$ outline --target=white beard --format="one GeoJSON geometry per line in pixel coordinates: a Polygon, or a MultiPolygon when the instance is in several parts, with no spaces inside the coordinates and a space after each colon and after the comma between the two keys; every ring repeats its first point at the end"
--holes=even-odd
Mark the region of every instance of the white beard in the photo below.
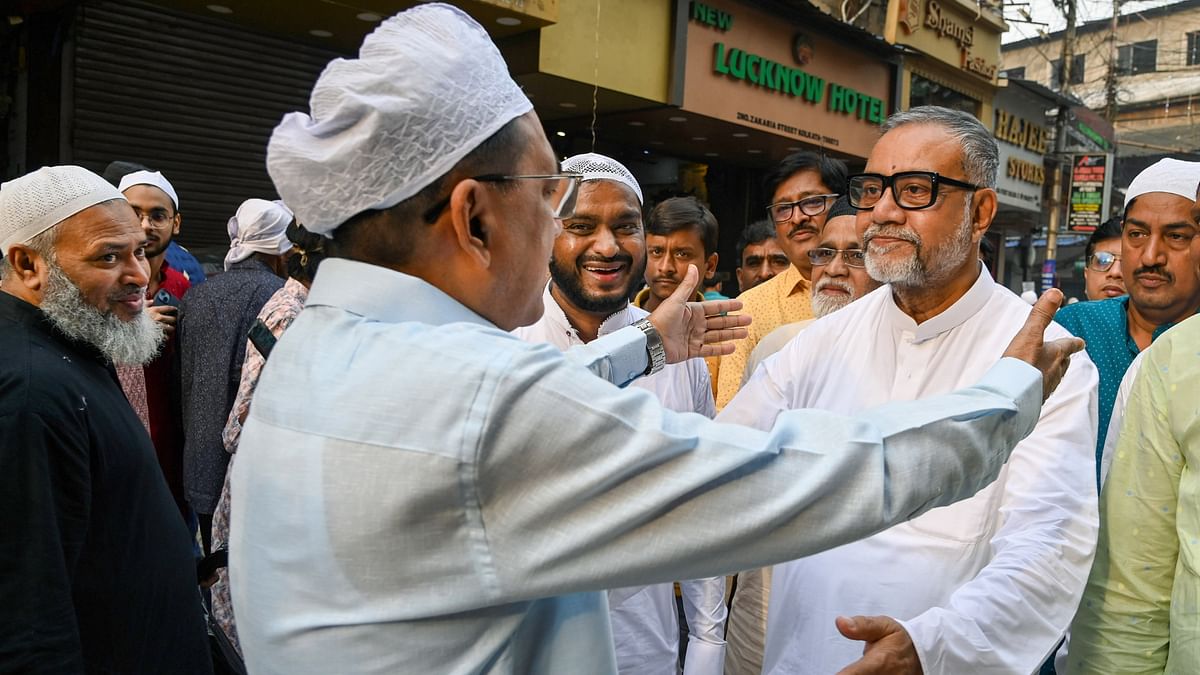
{"type": "Polygon", "coordinates": [[[841,309],[859,298],[854,289],[849,283],[833,279],[824,278],[813,288],[812,303],[814,318],[820,318],[841,309]],[[846,290],[847,296],[831,296],[821,293],[821,289],[831,286],[846,290]]]}
{"type": "Polygon", "coordinates": [[[82,291],[70,280],[56,263],[50,261],[49,282],[39,308],[57,329],[70,338],[93,346],[114,364],[140,365],[150,361],[156,356],[165,337],[162,327],[147,313],[143,311],[131,321],[123,321],[113,313],[105,313],[85,301],[82,291]]]}
{"type": "Polygon", "coordinates": [[[971,201],[967,200],[961,224],[956,237],[929,252],[928,265],[921,257],[923,242],[919,235],[912,231],[898,228],[878,228],[873,225],[864,233],[865,249],[865,262],[868,275],[877,281],[902,287],[923,288],[940,282],[949,277],[970,253],[972,248],[970,211],[971,201]],[[912,245],[912,253],[904,258],[882,257],[869,239],[878,234],[904,239],[912,245]]]}

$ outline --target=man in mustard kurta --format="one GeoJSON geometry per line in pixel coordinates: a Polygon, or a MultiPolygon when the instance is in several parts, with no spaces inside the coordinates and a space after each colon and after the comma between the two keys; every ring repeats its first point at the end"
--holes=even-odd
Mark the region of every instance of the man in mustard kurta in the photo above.
{"type": "Polygon", "coordinates": [[[825,221],[828,209],[837,196],[845,192],[847,169],[841,161],[810,152],[799,152],[786,157],[766,179],[766,193],[772,196],[767,211],[778,232],[777,240],[792,264],[786,271],[738,296],[743,304],[742,312],[753,317],[747,338],[736,343],[733,354],[721,357],[718,374],[716,403],[719,410],[732,399],[740,387],[749,355],[762,337],[781,325],[812,318],[810,285],[811,267],[807,254],[815,245],[825,221]]]}
{"type": "Polygon", "coordinates": [[[1200,544],[1200,473],[1200,378],[1200,317],[1193,317],[1166,332],[1146,351],[1128,402],[1111,467],[1100,499],[1101,531],[1093,569],[1072,630],[1068,659],[1070,673],[1200,673],[1200,544]]]}

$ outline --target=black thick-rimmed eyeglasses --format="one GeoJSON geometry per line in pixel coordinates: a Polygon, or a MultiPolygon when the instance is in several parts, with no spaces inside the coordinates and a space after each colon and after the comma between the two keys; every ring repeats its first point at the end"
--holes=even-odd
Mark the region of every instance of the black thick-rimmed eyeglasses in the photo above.
{"type": "MultiPolygon", "coordinates": [[[[554,218],[559,220],[573,216],[578,192],[578,187],[583,175],[579,173],[561,173],[559,174],[509,175],[497,174],[485,174],[471,177],[471,179],[481,182],[505,182],[519,180],[554,180],[559,182],[552,193],[557,197],[552,209],[554,218]]],[[[448,194],[424,213],[423,218],[428,223],[434,223],[440,214],[449,204],[451,198],[448,194]]]]}
{"type": "Polygon", "coordinates": [[[865,268],[865,252],[861,249],[838,249],[823,247],[819,247],[808,250],[807,255],[812,266],[823,266],[829,264],[840,254],[846,266],[857,268],[865,268]]]}
{"type": "Polygon", "coordinates": [[[1094,253],[1087,261],[1088,268],[1098,272],[1106,272],[1112,267],[1114,263],[1120,261],[1120,255],[1105,251],[1102,251],[1094,253]]]}
{"type": "Polygon", "coordinates": [[[967,182],[943,176],[935,172],[921,171],[910,171],[893,174],[889,176],[876,173],[866,173],[851,175],[848,179],[848,201],[852,207],[861,210],[871,210],[882,198],[885,192],[890,186],[894,200],[899,207],[906,210],[917,210],[927,208],[936,203],[941,187],[950,187],[968,190],[978,190],[982,187],[967,182]]]}
{"type": "Polygon", "coordinates": [[[787,202],[781,202],[769,205],[766,209],[773,223],[781,223],[790,221],[794,214],[794,209],[798,207],[802,213],[811,217],[819,215],[825,211],[830,203],[840,195],[834,194],[823,194],[810,196],[797,201],[787,202]]]}

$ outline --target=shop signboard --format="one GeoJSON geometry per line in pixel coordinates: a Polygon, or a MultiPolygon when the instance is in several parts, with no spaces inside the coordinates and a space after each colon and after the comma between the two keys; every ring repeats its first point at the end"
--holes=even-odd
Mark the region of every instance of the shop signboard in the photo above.
{"type": "Polygon", "coordinates": [[[1044,157],[1048,149],[1049,130],[1044,123],[1044,103],[1013,87],[1006,87],[999,92],[995,101],[994,133],[1000,153],[997,181],[997,192],[1000,205],[1030,212],[1040,212],[1046,176],[1044,157]]]}
{"type": "Polygon", "coordinates": [[[1007,28],[1002,20],[975,3],[968,3],[961,0],[891,0],[888,7],[888,25],[885,31],[889,41],[914,47],[926,54],[979,81],[996,84],[1000,63],[1000,37],[1007,28]]]}
{"type": "Polygon", "coordinates": [[[753,6],[729,0],[681,1],[679,11],[686,12],[685,43],[681,63],[676,63],[676,103],[681,109],[776,134],[847,155],[866,157],[878,136],[879,127],[891,111],[889,101],[893,90],[894,66],[850,44],[825,37],[808,27],[792,24],[753,6]]]}
{"type": "Polygon", "coordinates": [[[1072,155],[1067,221],[1067,229],[1076,232],[1092,232],[1100,225],[1109,209],[1109,195],[1112,176],[1112,155],[1100,153],[1072,155]]]}

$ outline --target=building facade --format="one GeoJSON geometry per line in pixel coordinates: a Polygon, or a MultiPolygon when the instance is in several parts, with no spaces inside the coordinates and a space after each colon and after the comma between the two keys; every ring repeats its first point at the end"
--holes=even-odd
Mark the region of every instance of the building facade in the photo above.
{"type": "MultiPolygon", "coordinates": [[[[1194,124],[1200,112],[1200,0],[1186,1],[1119,16],[1115,26],[1111,17],[1085,23],[1078,27],[1069,84],[1071,93],[1081,99],[1086,107],[1108,120],[1114,129],[1117,155],[1114,180],[1118,196],[1136,173],[1163,156],[1200,160],[1200,128],[1194,124]]],[[[1056,90],[1063,90],[1061,60],[1063,32],[1057,32],[1006,44],[1003,48],[1003,69],[1010,78],[1032,80],[1056,90]]]]}

